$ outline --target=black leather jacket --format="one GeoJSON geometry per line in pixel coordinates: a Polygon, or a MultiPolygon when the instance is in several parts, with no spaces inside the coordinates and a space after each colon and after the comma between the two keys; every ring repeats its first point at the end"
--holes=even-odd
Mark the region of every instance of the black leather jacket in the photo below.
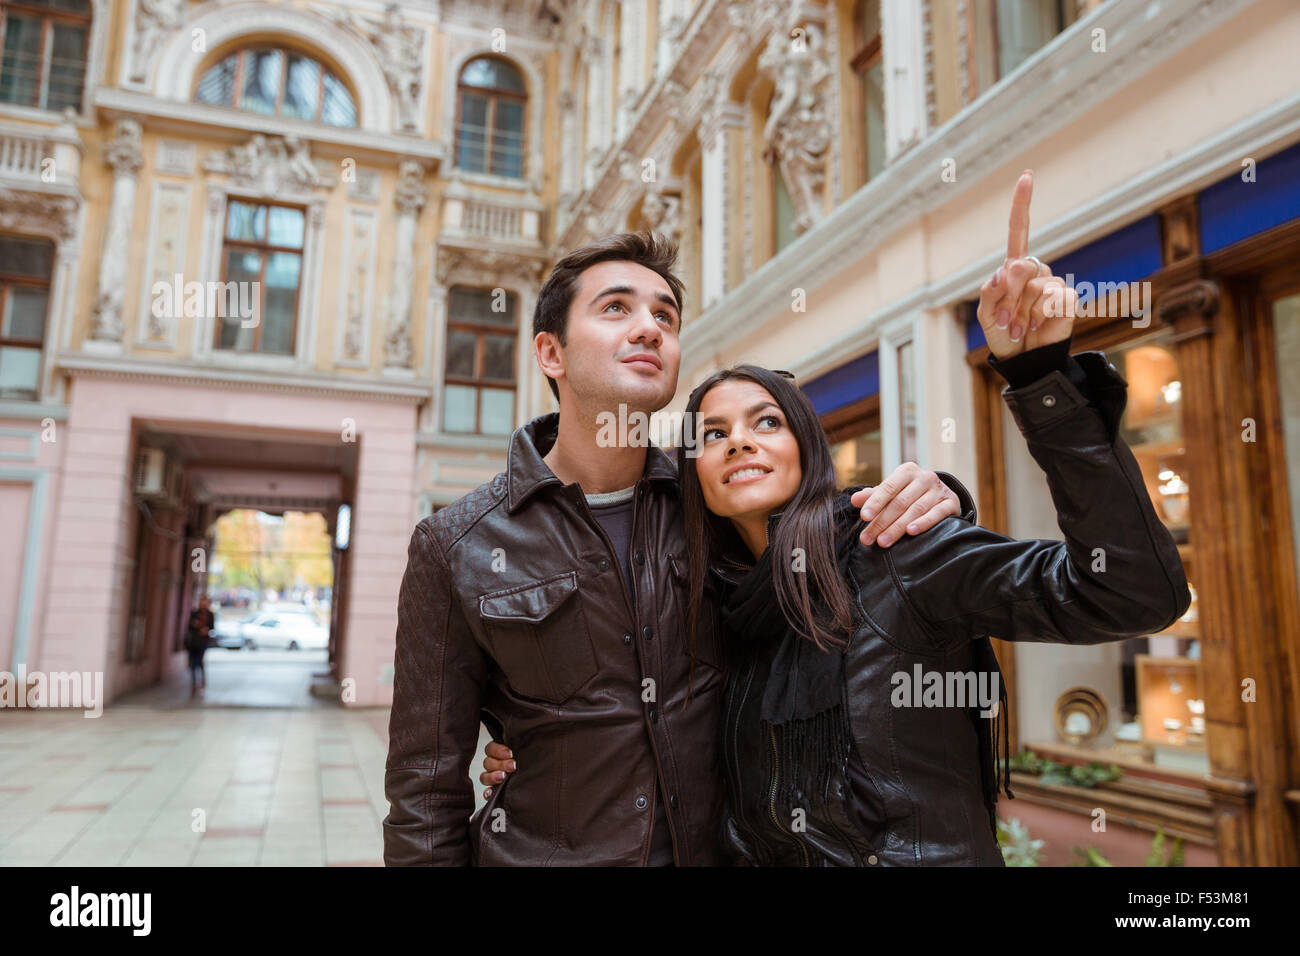
{"type": "MultiPolygon", "coordinates": [[[[845,658],[846,695],[856,747],[846,771],[832,783],[829,800],[801,793],[798,806],[777,805],[776,780],[788,772],[758,715],[772,650],[732,663],[724,704],[722,751],[728,788],[723,850],[734,862],[762,865],[1003,865],[984,801],[976,725],[970,710],[950,697],[937,706],[920,706],[900,689],[934,671],[945,681],[972,671],[972,640],[987,635],[1007,640],[1093,644],[1146,635],[1165,629],[1186,610],[1191,599],[1175,542],[1154,511],[1134,457],[1116,433],[1127,385],[1102,352],[1076,355],[1069,369],[1002,393],[1048,483],[1066,541],[1015,540],[953,517],[921,535],[903,538],[890,548],[856,548],[851,566],[856,624],[845,658]]],[[[727,588],[736,582],[735,572],[718,563],[712,570],[727,588]]]]}

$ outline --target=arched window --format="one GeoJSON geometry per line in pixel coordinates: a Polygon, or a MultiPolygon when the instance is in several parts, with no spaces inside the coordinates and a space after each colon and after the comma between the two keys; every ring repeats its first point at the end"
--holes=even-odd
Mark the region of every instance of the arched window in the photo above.
{"type": "Polygon", "coordinates": [[[458,93],[455,154],[457,167],[464,170],[514,178],[523,178],[524,118],[527,95],[522,76],[514,66],[504,60],[493,57],[478,57],[468,62],[461,71],[458,83],[458,93]]]}
{"type": "Polygon", "coordinates": [[[90,0],[0,0],[0,102],[58,111],[68,107],[81,110],[91,18],[90,0]]]}
{"type": "Polygon", "coordinates": [[[357,112],[354,99],[340,78],[316,60],[295,51],[278,48],[249,48],[232,53],[207,70],[198,83],[195,98],[200,103],[230,107],[268,115],[282,116],[343,127],[357,127],[357,112]]]}

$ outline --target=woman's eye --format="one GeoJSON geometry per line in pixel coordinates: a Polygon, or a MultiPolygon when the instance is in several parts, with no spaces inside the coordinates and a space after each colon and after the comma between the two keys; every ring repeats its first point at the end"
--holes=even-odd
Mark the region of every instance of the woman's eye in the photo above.
{"type": "Polygon", "coordinates": [[[711,428],[705,430],[701,439],[706,442],[710,440],[710,436],[716,434],[720,436],[722,435],[721,429],[711,428]]]}
{"type": "Polygon", "coordinates": [[[765,422],[771,422],[774,427],[781,427],[781,421],[779,417],[775,415],[767,415],[759,419],[760,423],[765,422]]]}

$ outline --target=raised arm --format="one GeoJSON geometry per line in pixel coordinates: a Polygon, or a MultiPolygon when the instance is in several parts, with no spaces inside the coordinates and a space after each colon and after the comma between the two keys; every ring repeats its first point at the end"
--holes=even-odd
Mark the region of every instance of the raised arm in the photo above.
{"type": "Polygon", "coordinates": [[[913,612],[946,644],[986,634],[1006,640],[1097,643],[1160,632],[1186,611],[1191,599],[1175,541],[1156,515],[1134,456],[1117,434],[1126,394],[1126,382],[1100,352],[1085,352],[1029,384],[1002,393],[1036,461],[1044,472],[1065,541],[1015,540],[980,527],[953,521],[943,522],[914,547],[885,553],[913,612]]]}
{"type": "Polygon", "coordinates": [[[390,743],[385,775],[385,793],[391,808],[383,823],[385,865],[470,865],[468,822],[474,808],[473,789],[468,775],[478,738],[482,694],[487,667],[485,655],[474,640],[452,588],[449,567],[426,522],[421,522],[413,533],[400,592],[394,670],[394,696],[389,725],[390,743]]]}

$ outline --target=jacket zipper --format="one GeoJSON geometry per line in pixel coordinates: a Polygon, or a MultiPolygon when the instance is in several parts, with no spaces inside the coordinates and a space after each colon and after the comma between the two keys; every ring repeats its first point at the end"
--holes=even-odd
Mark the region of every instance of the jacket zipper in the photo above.
{"type": "Polygon", "coordinates": [[[734,702],[734,721],[729,713],[727,723],[732,735],[732,745],[731,749],[733,760],[735,786],[733,792],[737,795],[736,811],[740,824],[752,835],[757,846],[762,848],[765,854],[770,854],[770,847],[762,838],[758,827],[751,827],[746,817],[741,788],[741,771],[738,753],[738,740],[740,716],[752,682],[756,664],[751,662],[746,678],[744,689],[741,693],[739,700],[734,702]]]}
{"type": "MultiPolygon", "coordinates": [[[[777,816],[775,805],[775,798],[780,776],[779,763],[779,753],[774,728],[769,727],[769,731],[773,756],[773,769],[772,782],[769,795],[769,806],[771,818],[778,831],[784,830],[777,816]]],[[[801,865],[807,867],[811,865],[808,856],[805,845],[796,832],[791,828],[790,836],[799,850],[802,861],[801,865]]]]}

